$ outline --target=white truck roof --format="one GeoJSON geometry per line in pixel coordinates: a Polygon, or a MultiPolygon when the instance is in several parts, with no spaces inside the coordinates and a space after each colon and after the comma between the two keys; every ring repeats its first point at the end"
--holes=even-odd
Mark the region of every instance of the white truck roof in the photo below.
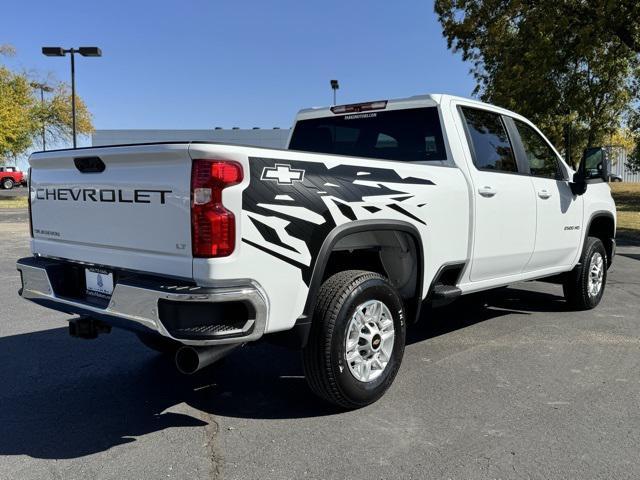
{"type": "MultiPolygon", "coordinates": [[[[514,112],[475,99],[459,96],[444,94],[423,94],[403,98],[399,98],[384,100],[378,100],[354,103],[349,105],[361,105],[371,103],[386,102],[386,106],[384,110],[404,109],[435,106],[449,101],[456,100],[469,104],[474,104],[485,109],[502,113],[514,117],[520,118],[528,122],[525,118],[514,112]]],[[[338,115],[341,113],[335,113],[331,110],[332,106],[321,106],[302,109],[296,114],[296,121],[338,115]]],[[[346,114],[352,112],[343,112],[346,114]]]]}

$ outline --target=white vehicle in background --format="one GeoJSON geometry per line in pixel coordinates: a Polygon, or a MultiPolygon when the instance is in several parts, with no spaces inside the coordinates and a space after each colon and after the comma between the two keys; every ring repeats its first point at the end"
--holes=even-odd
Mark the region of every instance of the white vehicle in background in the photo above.
{"type": "Polygon", "coordinates": [[[603,149],[587,150],[578,173],[572,170],[535,126],[516,113],[471,100],[443,95],[426,96],[305,110],[298,114],[287,151],[207,143],[144,144],[42,152],[31,155],[30,206],[33,256],[17,261],[23,282],[22,297],[48,307],[80,316],[69,323],[73,335],[92,338],[114,326],[135,330],[146,345],[175,355],[179,370],[190,373],[214,362],[233,348],[264,337],[301,347],[305,372],[312,390],[328,401],[346,408],[356,408],[376,401],[392,383],[402,360],[407,325],[417,321],[422,303],[444,304],[461,295],[548,276],[562,282],[567,300],[577,309],[593,308],[600,302],[615,249],[615,207],[607,183],[608,163],[603,149]]]}

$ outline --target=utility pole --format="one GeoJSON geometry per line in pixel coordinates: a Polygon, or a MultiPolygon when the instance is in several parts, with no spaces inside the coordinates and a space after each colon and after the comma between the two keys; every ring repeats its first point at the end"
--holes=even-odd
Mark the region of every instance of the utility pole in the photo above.
{"type": "Polygon", "coordinates": [[[72,94],[72,121],[73,143],[73,149],[77,148],[76,129],[76,113],[75,106],[76,108],[75,95],[75,57],[75,53],[74,48],[70,49],[71,69],[72,94]]]}
{"type": "Polygon", "coordinates": [[[333,79],[335,80],[330,80],[330,84],[333,91],[333,105],[336,105],[336,93],[339,88],[339,85],[338,80],[333,79]]]}
{"type": "MultiPolygon", "coordinates": [[[[53,89],[49,86],[43,83],[33,82],[31,84],[32,88],[40,90],[41,104],[42,109],[44,112],[44,92],[51,92],[53,89]]],[[[42,122],[42,131],[41,133],[42,137],[42,141],[43,151],[46,151],[46,123],[43,115],[42,122]]]]}
{"type": "Polygon", "coordinates": [[[73,142],[73,148],[77,148],[76,139],[76,118],[75,85],[75,53],[78,53],[83,56],[88,57],[98,57],[102,56],[101,48],[95,47],[84,47],[65,49],[61,47],[42,47],[42,53],[46,56],[64,56],[69,52],[71,59],[71,74],[72,96],[72,120],[73,142]]]}

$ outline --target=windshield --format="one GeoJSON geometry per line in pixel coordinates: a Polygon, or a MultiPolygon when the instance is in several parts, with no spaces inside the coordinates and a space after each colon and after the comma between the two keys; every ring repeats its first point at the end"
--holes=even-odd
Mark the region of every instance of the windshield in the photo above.
{"type": "Polygon", "coordinates": [[[421,108],[360,113],[298,121],[294,129],[289,147],[292,150],[406,161],[447,161],[438,111],[436,107],[421,108]]]}

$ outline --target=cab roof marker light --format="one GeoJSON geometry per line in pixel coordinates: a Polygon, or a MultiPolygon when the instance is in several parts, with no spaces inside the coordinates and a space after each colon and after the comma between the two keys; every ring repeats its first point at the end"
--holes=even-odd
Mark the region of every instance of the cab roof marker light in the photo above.
{"type": "Polygon", "coordinates": [[[388,101],[384,100],[382,101],[377,101],[364,103],[343,105],[331,107],[330,110],[335,114],[364,112],[374,110],[378,110],[385,109],[387,105],[388,101]]]}

